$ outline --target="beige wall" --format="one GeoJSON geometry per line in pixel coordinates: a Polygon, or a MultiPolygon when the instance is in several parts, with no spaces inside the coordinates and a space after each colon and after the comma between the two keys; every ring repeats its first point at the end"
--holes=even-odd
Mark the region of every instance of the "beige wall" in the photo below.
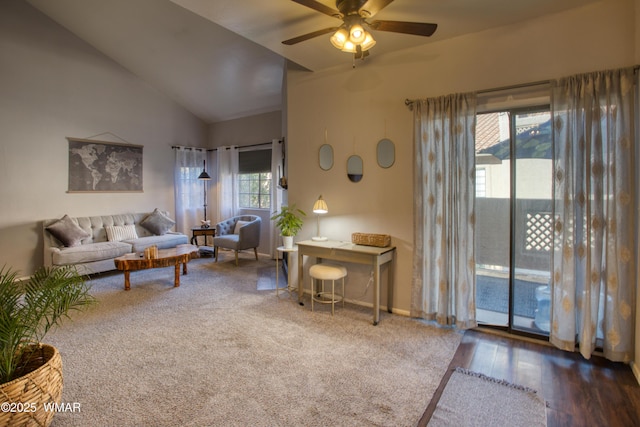
{"type": "MultiPolygon", "coordinates": [[[[426,98],[450,93],[479,90],[550,79],[577,73],[633,65],[636,59],[634,0],[600,2],[584,8],[387,55],[377,55],[374,48],[370,57],[352,69],[350,56],[345,55],[344,65],[327,71],[312,73],[289,69],[287,82],[289,161],[289,198],[309,211],[319,194],[324,194],[330,213],[321,219],[322,234],[334,239],[349,240],[352,232],[390,233],[398,250],[393,307],[398,312],[406,313],[410,310],[413,243],[412,134],[412,113],[404,105],[405,98],[426,98]],[[377,167],[375,155],[375,144],[386,136],[396,144],[396,163],[389,170],[377,167]],[[317,151],[324,142],[325,129],[335,154],[335,165],[330,171],[322,171],[317,165],[317,151]],[[360,183],[351,183],[346,177],[346,160],[352,154],[359,154],[364,160],[364,177],[360,183]]],[[[372,290],[367,288],[369,269],[349,265],[349,281],[347,297],[367,303],[372,301],[372,290]]],[[[315,220],[307,220],[299,240],[315,235],[315,220]]]]}
{"type": "Polygon", "coordinates": [[[26,276],[43,263],[40,220],[68,215],[75,216],[150,211],[157,207],[174,212],[172,145],[206,146],[207,142],[207,125],[157,91],[22,1],[0,1],[0,201],[0,265],[12,266],[26,276]],[[121,143],[121,138],[132,144],[143,145],[143,193],[67,194],[68,145],[66,137],[85,138],[104,133],[111,133],[96,138],[121,143]]]}

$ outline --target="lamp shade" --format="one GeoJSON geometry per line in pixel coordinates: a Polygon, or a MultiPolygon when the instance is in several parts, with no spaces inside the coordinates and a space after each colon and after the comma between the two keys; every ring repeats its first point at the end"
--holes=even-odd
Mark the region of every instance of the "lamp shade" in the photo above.
{"type": "Polygon", "coordinates": [[[313,213],[320,214],[324,214],[328,213],[328,207],[326,203],[322,197],[322,194],[314,204],[313,209],[313,213]]]}
{"type": "Polygon", "coordinates": [[[211,178],[207,172],[206,171],[206,160],[203,160],[203,168],[202,172],[198,177],[199,180],[211,180],[211,178]]]}

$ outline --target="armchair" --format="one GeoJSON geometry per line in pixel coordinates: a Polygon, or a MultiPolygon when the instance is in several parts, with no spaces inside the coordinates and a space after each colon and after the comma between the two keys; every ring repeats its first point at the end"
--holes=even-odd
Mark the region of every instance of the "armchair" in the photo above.
{"type": "Polygon", "coordinates": [[[231,249],[235,251],[235,262],[238,266],[238,251],[253,248],[255,254],[256,260],[258,259],[257,248],[260,242],[260,236],[261,218],[253,215],[240,215],[225,220],[216,224],[216,235],[214,238],[214,251],[216,263],[218,259],[218,249],[221,248],[231,249]]]}

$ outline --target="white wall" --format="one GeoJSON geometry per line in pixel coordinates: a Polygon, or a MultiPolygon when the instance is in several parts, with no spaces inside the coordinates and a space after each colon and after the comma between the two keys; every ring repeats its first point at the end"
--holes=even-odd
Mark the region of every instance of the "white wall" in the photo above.
{"type": "Polygon", "coordinates": [[[64,215],[77,216],[150,211],[157,206],[174,213],[173,180],[173,153],[170,145],[206,146],[207,142],[207,126],[194,116],[24,2],[16,0],[3,0],[0,4],[0,159],[0,265],[12,266],[26,276],[43,263],[40,220],[64,215]],[[112,134],[95,138],[119,143],[121,138],[132,144],[143,145],[143,193],[66,194],[68,175],[68,144],[66,137],[85,138],[108,132],[112,134]]]}
{"type": "MultiPolygon", "coordinates": [[[[398,248],[393,307],[398,312],[408,313],[410,308],[413,246],[413,191],[412,187],[413,149],[412,113],[404,105],[405,98],[422,98],[551,79],[577,73],[633,65],[636,61],[635,0],[599,2],[576,10],[382,56],[372,49],[372,55],[352,70],[350,57],[345,54],[344,65],[327,71],[312,73],[291,69],[287,72],[287,114],[289,149],[289,198],[302,208],[310,210],[319,193],[324,195],[330,212],[321,219],[322,233],[333,239],[350,240],[351,232],[371,232],[392,234],[393,242],[398,248]],[[375,144],[386,136],[396,144],[396,163],[389,169],[378,168],[375,157],[375,144]],[[324,139],[325,129],[335,154],[334,168],[324,172],[318,167],[317,152],[324,139]],[[364,160],[364,177],[360,183],[351,183],[346,177],[346,160],[352,154],[359,154],[364,160]]],[[[365,292],[370,270],[357,266],[349,266],[347,297],[371,304],[371,288],[365,292]]],[[[299,239],[309,238],[315,234],[315,220],[307,220],[299,239]]]]}

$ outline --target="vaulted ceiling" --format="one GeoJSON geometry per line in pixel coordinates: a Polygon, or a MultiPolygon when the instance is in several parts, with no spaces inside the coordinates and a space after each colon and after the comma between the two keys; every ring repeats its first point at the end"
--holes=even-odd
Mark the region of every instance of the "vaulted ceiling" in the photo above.
{"type": "MultiPolygon", "coordinates": [[[[26,0],[31,4],[70,31],[127,69],[166,94],[207,123],[212,123],[281,109],[282,99],[283,72],[286,59],[312,72],[338,66],[351,67],[353,57],[336,49],[330,43],[328,34],[291,46],[282,45],[281,41],[313,31],[340,25],[341,21],[288,0],[26,0]]],[[[362,66],[374,66],[376,57],[386,53],[523,21],[602,0],[395,0],[376,15],[375,19],[438,23],[438,29],[432,37],[424,37],[384,32],[374,32],[377,43],[362,66]]],[[[317,0],[323,4],[335,9],[335,0],[317,0]]]]}

